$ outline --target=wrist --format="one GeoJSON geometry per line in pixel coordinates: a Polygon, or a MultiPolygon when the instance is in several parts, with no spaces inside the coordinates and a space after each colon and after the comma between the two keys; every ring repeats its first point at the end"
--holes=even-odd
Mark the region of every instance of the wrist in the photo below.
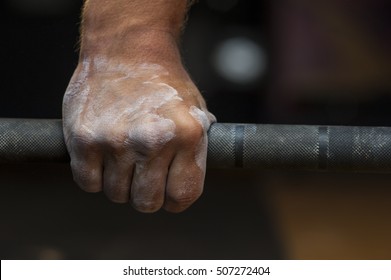
{"type": "Polygon", "coordinates": [[[138,28],[128,30],[120,35],[112,34],[105,34],[85,31],[81,41],[80,56],[81,60],[92,57],[106,57],[112,59],[117,59],[134,63],[140,62],[145,63],[155,63],[160,64],[165,61],[168,62],[180,63],[181,61],[177,40],[171,33],[164,31],[138,28]]]}
{"type": "Polygon", "coordinates": [[[139,0],[125,0],[107,1],[103,2],[99,0],[86,0],[83,13],[81,47],[80,52],[81,58],[96,56],[104,56],[112,58],[116,58],[136,60],[139,59],[148,62],[154,62],[163,58],[166,60],[180,60],[177,44],[179,40],[186,11],[186,1],[182,0],[153,0],[149,1],[139,0]]]}

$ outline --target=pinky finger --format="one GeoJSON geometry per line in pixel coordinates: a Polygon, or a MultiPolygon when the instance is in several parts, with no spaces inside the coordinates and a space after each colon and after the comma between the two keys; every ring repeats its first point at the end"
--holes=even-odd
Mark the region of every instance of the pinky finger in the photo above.
{"type": "Polygon", "coordinates": [[[168,211],[176,213],[184,211],[196,201],[202,195],[205,175],[204,169],[198,166],[194,158],[194,154],[180,154],[182,155],[177,155],[171,165],[169,172],[166,189],[166,199],[163,208],[168,211]]]}

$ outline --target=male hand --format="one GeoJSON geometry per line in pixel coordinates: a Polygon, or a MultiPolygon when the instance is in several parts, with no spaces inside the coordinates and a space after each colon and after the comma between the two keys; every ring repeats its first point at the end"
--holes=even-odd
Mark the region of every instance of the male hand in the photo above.
{"type": "Polygon", "coordinates": [[[74,179],[81,188],[89,193],[103,191],[112,202],[125,203],[129,201],[140,212],[155,212],[162,207],[171,212],[180,212],[190,206],[202,193],[206,166],[207,142],[207,131],[210,125],[216,119],[207,110],[202,97],[181,66],[169,67],[175,71],[169,71],[166,67],[156,64],[92,57],[80,62],[74,74],[64,97],[64,131],[66,142],[71,158],[71,163],[74,179]]]}

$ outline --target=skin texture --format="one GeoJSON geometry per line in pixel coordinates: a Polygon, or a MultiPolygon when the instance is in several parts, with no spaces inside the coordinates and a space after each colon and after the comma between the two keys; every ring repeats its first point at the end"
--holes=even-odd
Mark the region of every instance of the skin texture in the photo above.
{"type": "Polygon", "coordinates": [[[140,212],[154,212],[162,208],[172,212],[181,212],[190,206],[202,193],[205,174],[207,143],[207,131],[210,125],[216,119],[208,111],[201,95],[182,66],[177,44],[187,9],[186,0],[155,0],[151,1],[137,0],[119,0],[113,1],[92,0],[86,1],[83,16],[81,47],[79,63],[70,82],[64,97],[63,110],[65,139],[71,158],[71,163],[74,179],[82,189],[88,192],[103,191],[112,202],[125,203],[129,202],[140,212]]]}

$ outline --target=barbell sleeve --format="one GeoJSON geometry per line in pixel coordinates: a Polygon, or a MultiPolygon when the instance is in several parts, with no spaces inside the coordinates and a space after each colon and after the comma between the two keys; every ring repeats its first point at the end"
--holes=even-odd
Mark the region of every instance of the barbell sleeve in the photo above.
{"type": "MultiPolygon", "coordinates": [[[[214,123],[208,133],[208,151],[207,166],[214,168],[246,168],[292,170],[318,170],[391,173],[391,127],[323,126],[301,125],[236,124],[224,123],[214,123]]],[[[69,158],[64,141],[61,120],[39,119],[0,119],[0,162],[5,163],[28,162],[68,162],[69,158]]]]}

